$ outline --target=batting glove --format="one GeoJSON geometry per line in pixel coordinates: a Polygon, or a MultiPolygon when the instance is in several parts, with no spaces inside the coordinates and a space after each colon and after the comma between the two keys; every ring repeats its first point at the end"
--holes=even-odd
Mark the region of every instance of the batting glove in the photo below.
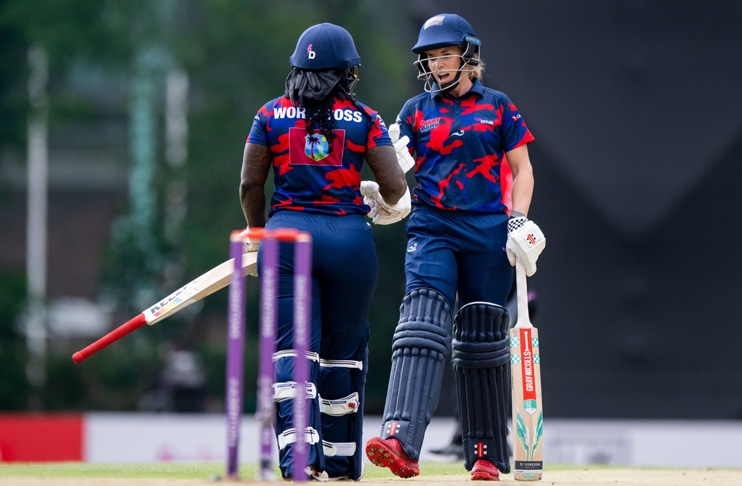
{"type": "Polygon", "coordinates": [[[361,193],[364,197],[364,203],[371,208],[368,215],[372,220],[374,224],[385,225],[393,224],[405,218],[411,210],[411,197],[408,187],[405,193],[396,204],[390,205],[384,201],[383,197],[379,194],[379,187],[377,183],[373,181],[361,181],[361,193]]]}
{"type": "Polygon", "coordinates": [[[407,173],[411,168],[415,166],[415,161],[409,152],[407,145],[410,141],[409,137],[405,136],[400,139],[400,128],[398,123],[394,123],[389,127],[388,131],[394,146],[398,162],[404,173],[407,173]]]}
{"type": "MultiPolygon", "coordinates": [[[[246,237],[243,247],[243,253],[256,252],[259,250],[260,240],[254,240],[246,236],[249,231],[249,225],[240,235],[246,237]]],[[[248,275],[254,277],[258,277],[257,267],[256,265],[256,270],[248,275]]]]}
{"type": "Polygon", "coordinates": [[[527,276],[531,276],[536,273],[537,267],[536,263],[539,256],[545,247],[546,241],[544,234],[536,224],[524,216],[518,216],[516,217],[511,217],[508,222],[508,237],[506,245],[507,256],[511,265],[515,266],[517,260],[523,265],[527,276]]]}
{"type": "Polygon", "coordinates": [[[260,240],[254,240],[247,236],[250,228],[246,226],[246,229],[241,232],[240,236],[246,237],[244,242],[243,253],[254,252],[258,251],[260,244],[260,240]]]}

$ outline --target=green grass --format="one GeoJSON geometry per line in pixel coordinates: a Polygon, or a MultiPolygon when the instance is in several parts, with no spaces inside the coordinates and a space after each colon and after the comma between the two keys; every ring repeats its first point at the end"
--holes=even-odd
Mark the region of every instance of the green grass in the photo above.
{"type": "MultiPolygon", "coordinates": [[[[205,479],[215,475],[223,475],[225,471],[225,465],[216,463],[167,463],[145,464],[94,464],[78,462],[67,462],[63,463],[0,463],[0,476],[17,477],[49,477],[68,478],[72,477],[87,478],[138,478],[161,479],[205,479]]],[[[240,470],[247,477],[255,472],[256,468],[245,467],[240,470]]]]}
{"type": "MultiPolygon", "coordinates": [[[[64,463],[0,463],[0,476],[5,477],[108,478],[177,479],[191,479],[202,480],[225,474],[225,463],[191,463],[181,462],[146,464],[96,464],[77,462],[66,462],[64,463]]],[[[426,462],[421,464],[421,469],[426,476],[458,476],[466,473],[461,463],[446,464],[426,462]]],[[[374,479],[394,477],[389,470],[366,465],[364,477],[374,479]]],[[[241,466],[240,477],[249,479],[256,477],[257,465],[250,464],[241,466]]],[[[576,469],[575,467],[553,465],[545,468],[550,471],[576,469]]],[[[590,469],[599,469],[599,466],[591,466],[590,469]]]]}

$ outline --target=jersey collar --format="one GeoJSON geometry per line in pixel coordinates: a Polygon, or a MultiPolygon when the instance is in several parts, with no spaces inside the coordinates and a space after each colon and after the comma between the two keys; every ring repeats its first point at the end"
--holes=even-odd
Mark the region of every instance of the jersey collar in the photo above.
{"type": "MultiPolygon", "coordinates": [[[[462,96],[462,98],[467,96],[471,93],[476,93],[482,96],[484,92],[484,86],[479,78],[474,78],[472,87],[469,91],[462,96]]],[[[443,97],[445,92],[433,90],[430,94],[431,99],[435,99],[437,97],[443,97]]],[[[439,87],[438,86],[437,82],[432,86],[435,88],[439,87]]]]}

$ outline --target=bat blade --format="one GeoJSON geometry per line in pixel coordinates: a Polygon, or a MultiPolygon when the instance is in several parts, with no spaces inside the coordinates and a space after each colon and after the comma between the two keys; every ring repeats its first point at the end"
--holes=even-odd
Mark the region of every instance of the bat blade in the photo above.
{"type": "Polygon", "coordinates": [[[533,481],[542,479],[543,465],[543,409],[541,387],[539,332],[531,323],[528,313],[527,285],[525,271],[520,263],[516,263],[516,276],[518,311],[518,319],[516,324],[510,331],[511,376],[512,384],[512,426],[513,440],[514,480],[533,481]]]}
{"type": "MultiPolygon", "coordinates": [[[[228,285],[233,271],[233,260],[229,259],[193,280],[142,312],[148,325],[153,325],[176,313],[181,311],[192,304],[223,288],[228,285]]],[[[257,264],[257,252],[243,253],[242,267],[244,276],[253,273],[257,264]]]]}
{"type": "MultiPolygon", "coordinates": [[[[160,301],[146,309],[138,315],[81,350],[73,354],[73,361],[77,364],[114,342],[145,325],[153,325],[181,311],[196,302],[212,294],[228,285],[233,271],[233,260],[229,259],[186,284],[160,301]]],[[[243,275],[254,273],[257,266],[257,252],[243,253],[242,263],[243,275]]]]}

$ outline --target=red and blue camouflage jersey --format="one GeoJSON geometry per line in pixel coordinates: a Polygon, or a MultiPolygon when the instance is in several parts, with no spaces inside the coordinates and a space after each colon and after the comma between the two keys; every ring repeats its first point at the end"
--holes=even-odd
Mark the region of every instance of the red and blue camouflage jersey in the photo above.
{"type": "Polygon", "coordinates": [[[392,144],[386,126],[377,112],[357,101],[335,99],[333,110],[335,119],[334,128],[335,137],[330,151],[328,139],[318,131],[311,135],[307,134],[304,110],[292,104],[288,97],[282,96],[263,105],[256,114],[246,142],[269,146],[273,158],[274,188],[269,216],[282,209],[334,215],[365,214],[370,210],[360,193],[361,170],[367,150],[376,146],[392,144]],[[368,116],[363,115],[359,108],[364,109],[368,116]]]}
{"type": "Polygon", "coordinates": [[[501,191],[501,168],[506,152],[535,140],[516,107],[504,93],[486,87],[476,78],[472,89],[462,97],[457,99],[437,93],[423,93],[407,101],[396,119],[400,124],[400,136],[408,135],[411,141],[409,145],[417,154],[415,173],[418,184],[414,189],[413,205],[428,206],[444,210],[458,210],[479,213],[504,213],[508,211],[501,191]]]}

